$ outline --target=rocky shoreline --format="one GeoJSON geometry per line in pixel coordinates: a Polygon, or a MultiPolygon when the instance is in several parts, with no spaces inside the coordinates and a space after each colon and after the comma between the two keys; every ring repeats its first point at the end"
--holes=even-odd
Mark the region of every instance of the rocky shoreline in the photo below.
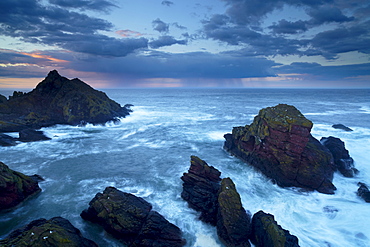
{"type": "MultiPolygon", "coordinates": [[[[359,171],[354,167],[354,162],[344,144],[338,137],[324,137],[319,141],[310,134],[313,123],[307,119],[293,106],[281,104],[276,106],[262,109],[250,125],[234,127],[231,134],[225,134],[224,150],[239,158],[248,165],[252,165],[281,187],[299,187],[308,191],[316,190],[321,193],[335,194],[335,187],[333,180],[334,173],[338,171],[345,177],[355,177],[359,171]]],[[[220,171],[195,155],[191,157],[189,170],[182,175],[183,189],[180,197],[187,202],[189,207],[200,213],[198,219],[215,227],[220,241],[227,247],[237,246],[241,247],[258,246],[299,246],[299,239],[287,230],[282,228],[272,214],[260,210],[252,213],[243,207],[241,198],[231,177],[222,178],[220,171]]],[[[19,138],[12,138],[4,134],[0,134],[0,145],[9,146],[22,142],[47,140],[43,133],[35,129],[56,124],[78,125],[88,122],[99,124],[126,116],[130,111],[128,106],[122,107],[111,100],[101,101],[102,94],[87,90],[85,94],[94,96],[69,95],[69,88],[88,88],[77,79],[69,80],[52,71],[31,93],[25,94],[17,92],[8,99],[0,96],[0,131],[19,131],[19,138]],[[43,109],[37,104],[28,109],[28,114],[20,109],[13,112],[14,106],[26,106],[45,92],[52,95],[55,108],[43,109]],[[60,96],[61,94],[83,100],[74,105],[60,96]],[[44,116],[51,111],[57,111],[49,116],[44,116]],[[92,116],[86,116],[88,111],[92,116]]],[[[112,236],[128,246],[185,246],[186,242],[181,229],[167,220],[159,213],[153,210],[150,203],[141,198],[113,187],[106,187],[103,192],[99,192],[93,197],[88,206],[80,215],[85,220],[99,225],[112,236]]],[[[55,217],[48,220],[42,218],[31,222],[27,225],[10,233],[8,237],[0,241],[0,246],[20,246],[24,243],[31,243],[35,246],[99,246],[91,240],[85,238],[66,218],[55,217]]],[[[0,162],[0,211],[4,213],[20,206],[26,200],[40,193],[41,189],[38,184],[42,179],[38,175],[28,176],[12,170],[6,165],[0,162]]],[[[365,202],[370,202],[370,192],[366,184],[360,182],[357,193],[365,202]]],[[[50,99],[44,95],[44,103],[50,99]]]]}

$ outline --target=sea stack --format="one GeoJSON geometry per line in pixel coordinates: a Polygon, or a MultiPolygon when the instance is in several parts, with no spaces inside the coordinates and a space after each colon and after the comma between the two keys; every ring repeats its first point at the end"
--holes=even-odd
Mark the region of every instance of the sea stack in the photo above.
{"type": "Polygon", "coordinates": [[[17,132],[26,129],[37,129],[58,124],[78,125],[82,123],[103,124],[109,121],[114,121],[121,117],[127,116],[130,112],[129,108],[123,106],[112,100],[103,92],[94,89],[90,86],[77,78],[71,80],[61,76],[55,69],[49,73],[45,79],[41,82],[30,93],[15,92],[7,100],[5,96],[0,96],[0,132],[17,132]]]}
{"type": "Polygon", "coordinates": [[[299,187],[310,190],[316,190],[322,193],[333,194],[336,189],[332,183],[333,175],[335,168],[333,161],[333,157],[329,150],[310,134],[313,124],[310,120],[306,119],[300,111],[293,106],[284,104],[280,104],[273,107],[268,107],[260,110],[259,114],[255,117],[253,123],[249,125],[233,128],[232,133],[224,136],[226,140],[224,147],[227,151],[257,168],[264,174],[283,187],[299,187]]]}

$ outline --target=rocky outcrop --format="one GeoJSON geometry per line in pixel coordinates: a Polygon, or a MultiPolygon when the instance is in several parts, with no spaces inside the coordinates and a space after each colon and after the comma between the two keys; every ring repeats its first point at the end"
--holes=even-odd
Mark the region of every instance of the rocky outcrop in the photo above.
{"type": "Polygon", "coordinates": [[[107,187],[103,193],[98,193],[89,204],[89,208],[80,213],[82,218],[102,225],[105,230],[129,246],[158,246],[169,247],[184,246],[186,241],[181,238],[182,233],[179,228],[169,222],[157,212],[152,210],[151,204],[142,199],[131,194],[120,191],[113,187],[107,187]]]}
{"type": "Polygon", "coordinates": [[[343,141],[342,141],[338,138],[330,136],[331,137],[323,137],[320,141],[325,147],[329,149],[332,154],[334,159],[334,163],[336,167],[343,176],[348,177],[354,177],[354,175],[358,173],[358,171],[354,166],[354,161],[350,156],[348,151],[345,147],[345,145],[343,141]]]}
{"type": "Polygon", "coordinates": [[[38,184],[38,177],[33,177],[27,176],[19,172],[11,170],[8,166],[1,162],[0,163],[0,211],[10,209],[16,206],[22,202],[29,197],[41,191],[41,190],[38,184]]]}
{"type": "Polygon", "coordinates": [[[227,151],[259,169],[263,173],[268,177],[272,179],[279,185],[283,187],[295,186],[328,194],[333,194],[336,188],[332,183],[333,175],[335,169],[331,153],[317,140],[310,133],[313,123],[305,118],[300,111],[293,106],[284,104],[280,104],[274,107],[269,107],[262,109],[254,119],[253,124],[240,127],[234,127],[232,133],[224,136],[226,140],[224,147],[227,151]]]}
{"type": "Polygon", "coordinates": [[[357,195],[367,202],[368,203],[370,203],[370,193],[369,189],[366,184],[360,182],[357,184],[361,187],[358,188],[357,195]]]}
{"type": "Polygon", "coordinates": [[[14,146],[18,143],[16,143],[17,139],[5,134],[1,134],[0,132],[0,146],[5,146],[3,147],[10,146],[14,146]]]}
{"type": "Polygon", "coordinates": [[[251,240],[254,245],[258,247],[264,247],[268,246],[275,247],[299,247],[298,243],[298,239],[296,236],[292,235],[286,230],[281,227],[275,220],[273,215],[260,211],[253,215],[252,222],[252,231],[251,240]]]}
{"type": "Polygon", "coordinates": [[[79,230],[72,225],[69,221],[61,217],[55,217],[49,220],[44,219],[40,219],[33,221],[26,226],[22,228],[18,229],[14,231],[6,238],[0,241],[0,245],[4,247],[8,247],[17,246],[21,247],[32,246],[58,246],[81,247],[97,247],[98,245],[91,240],[84,238],[79,230]]]}
{"type": "Polygon", "coordinates": [[[19,139],[17,140],[24,142],[29,142],[40,141],[49,140],[52,139],[48,137],[44,135],[45,134],[41,131],[36,130],[32,129],[24,129],[19,132],[19,139]]]}
{"type": "Polygon", "coordinates": [[[217,233],[221,241],[225,246],[230,247],[238,246],[239,247],[247,247],[251,246],[248,240],[250,236],[251,228],[251,216],[246,211],[243,207],[241,201],[239,193],[236,190],[235,185],[230,178],[224,178],[221,182],[221,188],[218,195],[218,204],[217,227],[217,233]]]}
{"type": "Polygon", "coordinates": [[[187,200],[189,206],[197,211],[201,212],[200,219],[205,222],[216,226],[217,222],[217,207],[218,193],[220,188],[221,174],[217,169],[212,166],[209,166],[206,162],[195,156],[191,156],[191,164],[188,173],[184,173],[181,178],[183,181],[183,190],[181,196],[186,202],[187,200]]]}
{"type": "Polygon", "coordinates": [[[60,76],[58,72],[55,70],[50,72],[45,79],[41,82],[30,93],[14,92],[7,101],[4,96],[0,96],[0,132],[15,132],[26,129],[36,129],[57,124],[61,124],[76,125],[87,122],[95,124],[102,124],[108,121],[114,121],[118,118],[128,115],[130,111],[128,107],[122,107],[114,101],[108,98],[106,94],[100,91],[94,89],[85,83],[78,79],[74,79],[70,80],[64,77],[60,76]]]}
{"type": "Polygon", "coordinates": [[[344,130],[347,131],[354,131],[352,129],[342,124],[335,124],[331,126],[334,127],[332,128],[344,130]]]}

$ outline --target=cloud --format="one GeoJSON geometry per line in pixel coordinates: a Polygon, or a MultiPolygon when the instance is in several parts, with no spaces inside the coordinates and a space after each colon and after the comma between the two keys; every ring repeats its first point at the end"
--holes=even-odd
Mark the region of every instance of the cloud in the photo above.
{"type": "Polygon", "coordinates": [[[118,7],[110,1],[106,0],[49,0],[50,3],[65,8],[77,8],[83,10],[91,10],[98,11],[107,12],[113,7],[118,7]]]}
{"type": "MultiPolygon", "coordinates": [[[[110,22],[84,14],[71,11],[55,6],[45,6],[40,3],[42,2],[29,0],[25,1],[16,0],[12,1],[0,1],[0,34],[12,37],[19,38],[23,41],[32,43],[49,45],[76,52],[82,52],[90,54],[106,56],[125,56],[142,48],[147,48],[148,40],[143,38],[135,39],[118,39],[99,34],[98,31],[110,31],[113,26],[110,22]]],[[[104,3],[107,1],[95,1],[95,3],[104,3]]],[[[76,2],[81,4],[81,1],[76,2]]]]}
{"type": "Polygon", "coordinates": [[[130,37],[139,37],[145,35],[139,32],[134,31],[126,29],[127,30],[117,30],[115,33],[125,38],[130,37]]]}
{"type": "Polygon", "coordinates": [[[155,30],[161,33],[168,33],[169,31],[169,24],[166,23],[162,21],[158,18],[157,19],[152,21],[152,23],[154,30],[155,30]]]}
{"type": "Polygon", "coordinates": [[[154,49],[160,48],[161,47],[175,45],[173,44],[185,45],[187,44],[187,40],[176,40],[174,37],[165,35],[166,36],[161,36],[156,40],[154,40],[149,43],[149,46],[154,49]]]}
{"type": "Polygon", "coordinates": [[[326,6],[322,6],[319,8],[314,8],[310,9],[307,11],[308,15],[312,17],[312,20],[308,21],[308,23],[315,26],[324,24],[325,23],[330,23],[335,22],[340,23],[352,21],[354,20],[354,17],[348,17],[343,14],[341,10],[335,7],[326,6]]]}
{"type": "Polygon", "coordinates": [[[163,5],[170,6],[174,4],[172,1],[162,1],[161,5],[162,4],[163,5]]]}
{"type": "Polygon", "coordinates": [[[306,25],[307,25],[307,22],[301,20],[293,22],[282,19],[276,24],[269,26],[270,29],[272,29],[273,33],[278,34],[295,34],[307,31],[308,29],[306,25]]]}

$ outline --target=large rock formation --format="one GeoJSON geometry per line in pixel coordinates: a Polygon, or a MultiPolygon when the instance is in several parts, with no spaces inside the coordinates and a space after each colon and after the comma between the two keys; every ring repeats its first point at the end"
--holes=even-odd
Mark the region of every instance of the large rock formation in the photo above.
{"type": "Polygon", "coordinates": [[[219,239],[223,242],[225,246],[230,247],[238,246],[239,247],[250,247],[249,239],[251,231],[251,217],[246,211],[243,207],[241,201],[239,193],[237,191],[233,182],[230,178],[224,178],[221,182],[221,188],[218,195],[218,204],[217,227],[217,232],[219,239]]]}
{"type": "Polygon", "coordinates": [[[41,191],[40,187],[38,185],[37,178],[24,175],[22,173],[11,170],[8,166],[1,162],[0,163],[0,211],[4,210],[9,209],[16,206],[22,202],[29,197],[41,191]]]}
{"type": "Polygon", "coordinates": [[[354,177],[354,175],[359,172],[358,171],[354,166],[354,161],[350,156],[348,151],[345,147],[345,145],[343,141],[342,141],[338,138],[330,136],[331,137],[323,137],[320,141],[325,147],[329,149],[332,154],[334,159],[334,163],[337,169],[341,172],[343,176],[348,177],[354,177]]]}
{"type": "Polygon", "coordinates": [[[95,124],[100,124],[115,120],[119,117],[123,117],[129,114],[130,110],[126,107],[122,107],[114,101],[108,98],[106,94],[100,91],[94,89],[85,83],[78,79],[74,79],[70,80],[64,77],[60,76],[56,70],[50,72],[44,80],[37,85],[35,89],[28,93],[16,92],[7,100],[4,96],[0,96],[0,132],[14,132],[29,128],[36,129],[57,124],[63,124],[76,125],[87,122],[95,124]]]}
{"type": "Polygon", "coordinates": [[[171,247],[184,246],[186,241],[181,238],[182,233],[180,229],[166,220],[165,218],[155,211],[152,211],[152,205],[143,199],[130,194],[120,191],[113,187],[107,187],[103,193],[98,193],[89,204],[89,208],[80,213],[82,218],[102,225],[105,230],[129,246],[156,246],[171,247]]]}
{"type": "Polygon", "coordinates": [[[281,227],[275,220],[273,215],[260,211],[253,215],[252,222],[252,231],[251,240],[254,245],[258,247],[299,247],[298,243],[298,239],[296,236],[292,235],[286,230],[281,227]]]}
{"type": "Polygon", "coordinates": [[[217,207],[218,193],[220,188],[220,184],[221,178],[220,179],[221,172],[220,172],[212,166],[208,166],[206,162],[195,156],[191,156],[191,164],[188,173],[184,173],[181,178],[183,181],[183,190],[181,196],[184,200],[188,202],[189,206],[197,211],[201,212],[200,219],[205,222],[216,226],[217,222],[217,207]]]}
{"type": "Polygon", "coordinates": [[[317,140],[310,133],[313,123],[307,119],[293,106],[282,104],[279,105],[262,109],[256,117],[251,125],[247,125],[243,127],[234,127],[232,133],[224,135],[226,140],[224,147],[227,151],[259,169],[268,177],[272,178],[279,186],[286,187],[294,186],[329,194],[333,194],[336,188],[332,183],[333,174],[335,169],[331,153],[317,140]]]}
{"type": "Polygon", "coordinates": [[[0,245],[4,247],[11,247],[15,246],[19,247],[38,246],[58,246],[81,247],[99,247],[96,243],[91,240],[84,238],[79,230],[72,225],[69,221],[61,217],[55,217],[49,220],[44,219],[40,219],[33,221],[26,226],[22,228],[18,229],[14,231],[6,238],[0,241],[0,245]]]}

